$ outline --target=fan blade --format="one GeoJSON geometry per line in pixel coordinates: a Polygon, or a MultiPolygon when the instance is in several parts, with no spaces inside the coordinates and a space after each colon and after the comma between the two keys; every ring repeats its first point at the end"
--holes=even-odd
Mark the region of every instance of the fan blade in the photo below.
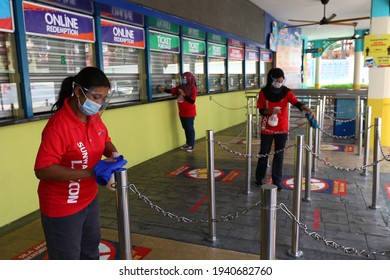
{"type": "Polygon", "coordinates": [[[311,23],[307,24],[295,25],[285,26],[282,28],[292,28],[306,26],[318,25],[320,23],[315,22],[317,23],[311,23]]]}
{"type": "Polygon", "coordinates": [[[335,22],[337,23],[331,22],[327,23],[330,25],[335,25],[350,26],[357,26],[353,23],[339,23],[335,22]]]}
{"type": "Polygon", "coordinates": [[[336,17],[336,14],[333,13],[330,17],[325,20],[328,22],[329,22],[336,17]]]}
{"type": "Polygon", "coordinates": [[[359,17],[357,18],[353,18],[343,19],[331,21],[331,23],[339,23],[348,21],[352,21],[363,20],[370,19],[370,17],[359,17]]]}
{"type": "Polygon", "coordinates": [[[318,21],[306,20],[297,20],[289,19],[289,21],[296,22],[301,22],[316,23],[320,23],[318,21]]]}

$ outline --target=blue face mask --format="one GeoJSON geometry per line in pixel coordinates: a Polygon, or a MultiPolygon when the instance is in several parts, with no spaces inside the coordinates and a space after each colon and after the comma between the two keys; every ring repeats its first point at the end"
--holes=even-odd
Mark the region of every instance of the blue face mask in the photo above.
{"type": "Polygon", "coordinates": [[[78,106],[81,112],[88,116],[91,116],[99,112],[100,108],[102,107],[100,104],[93,101],[86,97],[86,96],[83,91],[84,90],[81,90],[86,99],[85,98],[84,104],[81,104],[79,98],[78,99],[78,106]]]}
{"type": "Polygon", "coordinates": [[[186,85],[187,84],[187,80],[186,77],[182,77],[181,79],[181,83],[182,85],[186,85]]]}

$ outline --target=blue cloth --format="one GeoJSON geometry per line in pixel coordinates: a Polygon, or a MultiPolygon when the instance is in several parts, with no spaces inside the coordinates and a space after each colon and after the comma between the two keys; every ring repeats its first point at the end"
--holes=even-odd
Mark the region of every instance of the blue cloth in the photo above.
{"type": "Polygon", "coordinates": [[[109,181],[111,177],[112,173],[121,168],[125,165],[127,164],[127,159],[126,161],[122,155],[110,162],[102,160],[101,160],[95,165],[94,170],[95,175],[97,183],[102,186],[106,186],[109,181]]]}
{"type": "Polygon", "coordinates": [[[307,119],[308,120],[310,125],[312,128],[317,129],[319,128],[318,122],[315,118],[314,120],[314,116],[311,114],[306,113],[305,115],[307,119]]]}

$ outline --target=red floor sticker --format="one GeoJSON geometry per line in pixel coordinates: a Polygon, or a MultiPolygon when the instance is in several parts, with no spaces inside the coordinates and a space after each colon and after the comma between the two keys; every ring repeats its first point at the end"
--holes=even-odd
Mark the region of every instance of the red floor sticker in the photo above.
{"type": "Polygon", "coordinates": [[[320,210],[318,209],[314,209],[314,213],[313,228],[315,230],[319,230],[320,228],[320,210]]]}
{"type": "Polygon", "coordinates": [[[390,184],[385,184],[385,187],[388,198],[390,201],[390,184]]]}
{"type": "MultiPolygon", "coordinates": [[[[38,244],[11,259],[16,260],[48,260],[46,243],[47,242],[43,241],[38,244]]],[[[120,259],[119,251],[120,253],[119,243],[117,242],[105,240],[101,240],[99,247],[100,260],[112,260],[116,259],[116,260],[120,259]]],[[[132,251],[132,260],[141,260],[145,258],[152,250],[152,249],[139,246],[133,246],[132,251]]]]}
{"type": "MultiPolygon", "coordinates": [[[[204,180],[207,179],[207,168],[198,168],[187,166],[182,166],[167,174],[165,175],[170,176],[174,176],[190,178],[195,179],[200,179],[204,180]]],[[[229,183],[239,176],[241,171],[237,170],[214,169],[214,176],[216,181],[225,182],[229,183]]]]}
{"type": "Polygon", "coordinates": [[[193,213],[197,211],[197,210],[200,206],[208,197],[209,196],[205,195],[193,206],[195,207],[192,207],[190,211],[192,212],[190,213],[193,213]]]}
{"type": "Polygon", "coordinates": [[[353,153],[354,151],[354,146],[352,145],[338,145],[326,144],[322,144],[321,146],[321,150],[326,151],[331,151],[344,152],[353,153]]]}
{"type": "Polygon", "coordinates": [[[346,180],[334,180],[333,189],[332,194],[335,195],[346,196],[347,192],[346,187],[346,180]]]}

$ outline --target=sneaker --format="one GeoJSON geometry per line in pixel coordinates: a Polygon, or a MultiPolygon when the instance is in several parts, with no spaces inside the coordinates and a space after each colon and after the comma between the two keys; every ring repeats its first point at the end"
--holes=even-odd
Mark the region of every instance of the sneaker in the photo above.
{"type": "Polygon", "coordinates": [[[187,150],[189,147],[187,144],[181,147],[180,148],[180,149],[185,150],[187,150]]]}
{"type": "Polygon", "coordinates": [[[187,146],[189,147],[185,150],[188,152],[193,152],[194,151],[194,147],[192,146],[187,146]]]}

